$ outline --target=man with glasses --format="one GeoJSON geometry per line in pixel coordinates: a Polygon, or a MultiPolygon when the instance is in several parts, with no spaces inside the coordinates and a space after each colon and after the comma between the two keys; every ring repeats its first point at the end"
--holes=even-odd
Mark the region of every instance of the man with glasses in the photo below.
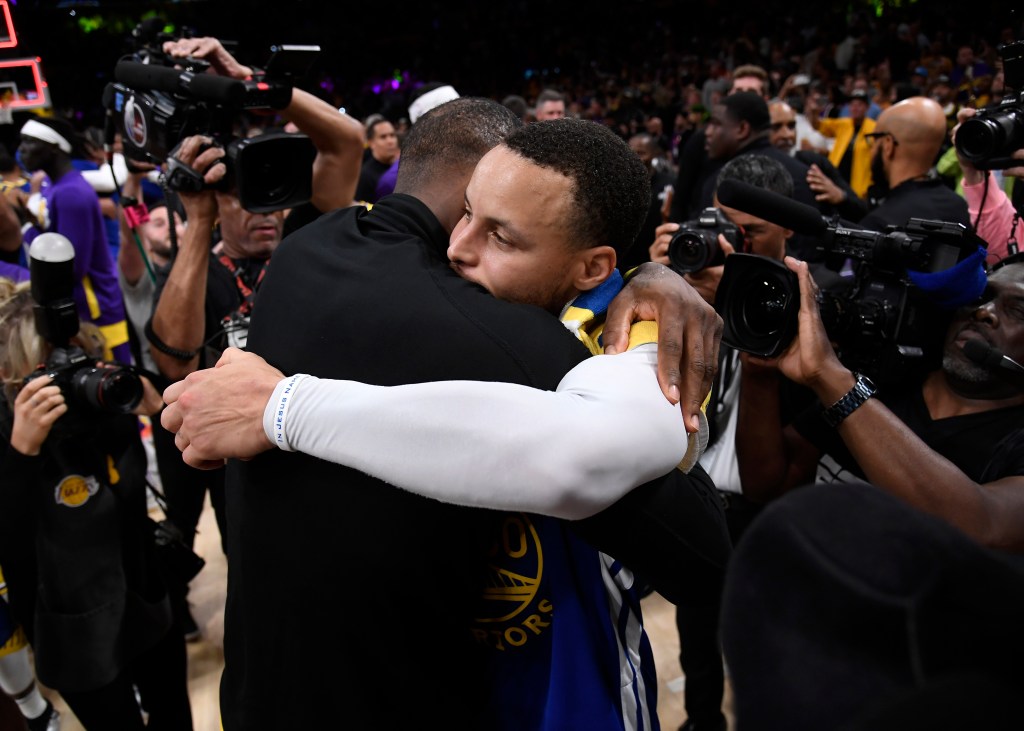
{"type": "Polygon", "coordinates": [[[881,231],[888,225],[904,226],[911,217],[940,220],[971,225],[966,201],[943,184],[932,168],[946,135],[945,116],[940,105],[927,97],[911,97],[888,108],[879,118],[876,127],[865,136],[871,149],[871,167],[873,182],[871,197],[877,202],[875,208],[859,222],[863,228],[881,231]]]}

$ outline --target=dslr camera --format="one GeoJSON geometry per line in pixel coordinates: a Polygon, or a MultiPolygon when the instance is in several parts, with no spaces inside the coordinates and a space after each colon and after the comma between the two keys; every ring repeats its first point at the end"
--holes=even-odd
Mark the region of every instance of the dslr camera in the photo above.
{"type": "Polygon", "coordinates": [[[74,300],[73,246],[66,237],[55,233],[45,233],[35,238],[29,250],[31,291],[34,302],[34,318],[37,331],[53,347],[48,359],[25,379],[26,383],[38,377],[48,377],[59,386],[68,406],[68,415],[93,413],[120,414],[130,413],[141,401],[143,394],[142,379],[133,369],[113,362],[99,364],[79,347],[70,344],[71,339],[79,332],[79,321],[74,300]]]}
{"type": "MultiPolygon", "coordinates": [[[[312,164],[317,152],[307,135],[273,131],[250,138],[235,137],[233,128],[243,112],[251,110],[281,110],[290,103],[294,78],[305,74],[320,50],[318,46],[273,46],[264,70],[245,81],[205,73],[209,64],[201,59],[172,59],[156,47],[169,38],[158,34],[154,43],[144,43],[116,64],[113,81],[104,89],[103,104],[107,112],[108,137],[112,139],[115,130],[121,131],[126,158],[157,164],[169,163],[164,179],[169,190],[195,192],[204,188],[203,175],[169,157],[184,138],[199,134],[210,136],[224,151],[227,174],[218,189],[236,189],[242,206],[249,211],[262,213],[293,207],[308,201],[311,196],[312,164]]],[[[137,39],[146,37],[137,29],[133,36],[137,39]]]]}
{"type": "Polygon", "coordinates": [[[718,235],[722,234],[734,248],[740,249],[743,238],[742,230],[730,222],[718,208],[709,207],[702,210],[697,219],[681,223],[679,229],[669,242],[668,255],[671,268],[679,274],[694,272],[709,267],[723,265],[726,257],[718,241],[718,235]]]}
{"type": "Polygon", "coordinates": [[[1014,94],[1006,96],[1000,103],[983,109],[962,124],[957,132],[956,143],[957,150],[963,158],[979,169],[1003,169],[1021,164],[1019,160],[1014,160],[1011,156],[1014,151],[1024,147],[1024,41],[1018,41],[1001,45],[998,50],[1002,60],[1006,85],[1014,90],[1014,94]]]}
{"type": "MultiPolygon", "coordinates": [[[[888,227],[884,233],[829,225],[817,245],[825,254],[825,265],[836,270],[849,261],[855,270],[851,286],[840,291],[822,291],[818,298],[822,320],[843,364],[882,383],[894,383],[919,367],[930,367],[939,356],[950,313],[919,285],[928,277],[943,274],[978,250],[980,240],[962,224],[911,218],[905,227],[888,227]]],[[[783,352],[797,332],[800,294],[797,276],[777,260],[746,254],[728,256],[716,295],[715,308],[724,321],[723,342],[739,350],[763,357],[775,357],[783,352]]],[[[957,289],[967,294],[984,286],[983,276],[970,278],[982,270],[958,273],[957,289]]]]}

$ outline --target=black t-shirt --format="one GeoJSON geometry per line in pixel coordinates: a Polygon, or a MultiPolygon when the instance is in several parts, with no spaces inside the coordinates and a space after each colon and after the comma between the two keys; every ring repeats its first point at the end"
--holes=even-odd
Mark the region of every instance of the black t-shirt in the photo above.
{"type": "MultiPolygon", "coordinates": [[[[935,420],[931,418],[924,400],[920,386],[880,395],[880,400],[930,448],[949,460],[973,480],[980,483],[989,482],[1004,477],[1024,474],[1024,406],[1016,406],[935,420]]],[[[795,423],[798,432],[831,458],[825,462],[834,471],[833,463],[863,480],[864,475],[836,430],[827,426],[820,414],[820,404],[805,411],[795,423]]]]}
{"type": "Polygon", "coordinates": [[[866,230],[883,231],[888,225],[905,226],[910,218],[931,219],[964,224],[967,228],[972,228],[967,206],[965,199],[950,190],[938,177],[921,180],[908,180],[899,185],[888,193],[882,203],[864,217],[858,224],[866,230]]]}
{"type": "MultiPolygon", "coordinates": [[[[223,319],[239,310],[246,297],[237,280],[240,276],[245,287],[252,292],[260,279],[260,273],[265,266],[269,267],[268,260],[260,259],[232,260],[232,270],[222,262],[219,257],[211,253],[208,262],[208,274],[205,298],[205,321],[203,342],[205,346],[201,349],[199,368],[212,367],[227,346],[239,344],[235,341],[236,333],[227,334],[223,319]]],[[[157,271],[157,284],[154,296],[154,305],[158,302],[172,267],[157,271]]]]}
{"type": "Polygon", "coordinates": [[[391,163],[384,163],[369,155],[364,160],[362,165],[355,195],[355,200],[372,203],[377,201],[376,188],[382,175],[391,167],[391,163]]]}

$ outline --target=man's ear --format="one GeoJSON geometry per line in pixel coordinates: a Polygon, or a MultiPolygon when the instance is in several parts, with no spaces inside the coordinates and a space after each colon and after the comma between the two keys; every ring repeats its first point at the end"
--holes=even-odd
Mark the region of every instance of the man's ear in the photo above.
{"type": "Polygon", "coordinates": [[[617,257],[614,247],[604,245],[587,249],[581,252],[574,284],[579,291],[587,291],[596,287],[606,280],[615,268],[617,261],[617,257]]]}

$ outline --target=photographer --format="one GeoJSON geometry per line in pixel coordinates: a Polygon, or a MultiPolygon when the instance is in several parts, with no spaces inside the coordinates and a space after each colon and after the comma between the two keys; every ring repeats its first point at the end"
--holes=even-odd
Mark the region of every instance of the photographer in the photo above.
{"type": "MultiPolygon", "coordinates": [[[[284,210],[256,214],[243,208],[236,187],[231,190],[212,190],[226,176],[225,151],[204,134],[182,139],[174,160],[200,173],[206,186],[199,192],[178,191],[189,224],[168,272],[158,280],[154,310],[146,333],[157,368],[169,381],[177,381],[199,368],[213,365],[226,345],[244,345],[249,311],[271,255],[281,241],[284,210]],[[220,238],[215,249],[215,225],[220,238]]],[[[312,204],[321,212],[352,204],[361,161],[363,136],[361,124],[308,93],[294,88],[289,105],[280,113],[310,137],[317,151],[312,170],[312,204]]],[[[175,521],[191,544],[206,492],[210,492],[224,547],[223,470],[199,472],[182,465],[168,433],[156,428],[154,437],[160,463],[184,471],[184,475],[168,476],[164,485],[191,485],[183,494],[172,487],[167,496],[175,521]]],[[[195,57],[207,60],[219,74],[240,80],[249,76],[252,70],[238,63],[215,38],[195,38],[167,42],[163,50],[173,57],[195,57]]]]}
{"type": "Polygon", "coordinates": [[[1024,382],[1014,361],[1024,359],[1024,314],[1019,305],[1024,289],[1024,263],[1011,263],[991,273],[982,300],[957,311],[946,331],[941,368],[929,372],[917,382],[874,398],[874,385],[849,370],[837,358],[823,326],[816,301],[817,290],[804,264],[787,258],[787,266],[798,274],[800,287],[799,335],[775,362],[744,355],[736,447],[745,495],[763,501],[810,482],[839,482],[862,478],[924,512],[937,516],[984,545],[1015,551],[1024,550],[1024,432],[1019,428],[1024,411],[1024,382]],[[815,406],[789,427],[778,427],[780,376],[812,388],[825,410],[815,406]],[[996,365],[975,362],[966,353],[974,342],[1007,354],[995,357],[996,365]]]}
{"type": "MultiPolygon", "coordinates": [[[[236,191],[216,192],[209,188],[225,178],[224,149],[212,147],[200,153],[200,147],[214,142],[207,136],[193,136],[182,141],[175,159],[203,174],[207,188],[198,193],[180,193],[190,226],[164,286],[160,289],[149,334],[155,361],[162,374],[174,381],[215,361],[204,358],[202,348],[223,331],[222,319],[245,306],[264,266],[281,239],[283,211],[255,215],[242,208],[236,191]],[[219,221],[219,251],[230,261],[226,265],[219,256],[210,256],[214,224],[219,221]]],[[[290,104],[280,113],[313,141],[318,153],[313,164],[312,203],[322,212],[352,204],[360,166],[363,143],[362,125],[310,94],[294,88],[290,104]]],[[[167,42],[163,50],[173,57],[206,59],[220,75],[241,79],[251,76],[253,70],[238,63],[215,38],[194,38],[167,42]]]]}
{"type": "MultiPolygon", "coordinates": [[[[144,725],[134,688],[138,689],[151,728],[192,728],[186,680],[186,657],[180,632],[173,631],[170,608],[146,514],[146,458],[135,415],[93,408],[76,386],[69,386],[63,375],[28,378],[38,363],[49,362],[58,349],[37,333],[29,285],[0,280],[0,365],[6,397],[0,401],[0,428],[7,443],[0,465],[5,478],[0,485],[0,562],[10,589],[11,608],[33,646],[36,673],[42,684],[59,691],[85,728],[143,729],[144,725]]],[[[94,358],[102,351],[102,337],[87,322],[70,344],[81,347],[94,358]]],[[[143,379],[144,395],[133,413],[157,413],[161,401],[153,386],[143,379]]]]}

